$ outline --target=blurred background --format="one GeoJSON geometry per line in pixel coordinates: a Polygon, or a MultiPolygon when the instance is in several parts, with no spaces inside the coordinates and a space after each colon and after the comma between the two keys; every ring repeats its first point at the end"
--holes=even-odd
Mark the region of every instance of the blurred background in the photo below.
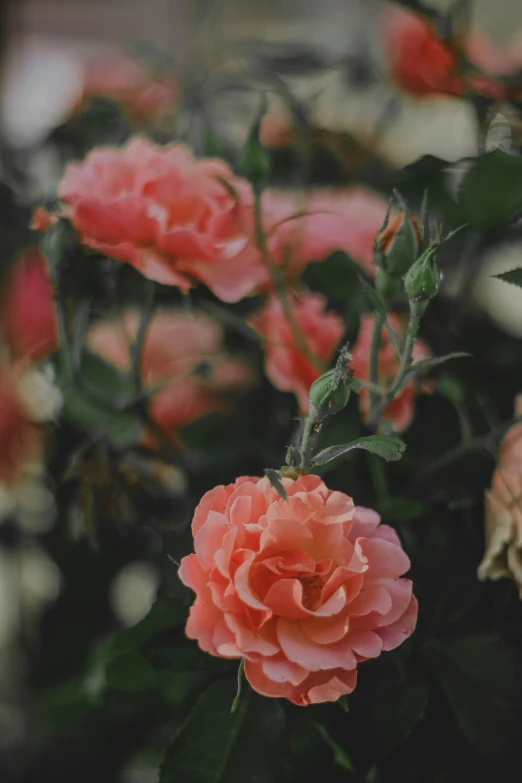
{"type": "MultiPolygon", "coordinates": [[[[0,268],[6,268],[25,243],[35,240],[28,227],[33,207],[53,204],[66,161],[80,157],[94,144],[119,144],[134,132],[145,132],[160,142],[180,137],[198,153],[223,154],[232,160],[242,146],[258,109],[260,88],[268,94],[269,116],[264,126],[265,143],[283,149],[289,121],[281,95],[290,94],[317,130],[314,178],[320,184],[370,184],[428,154],[452,162],[477,153],[476,116],[470,102],[452,97],[432,97],[425,101],[398,93],[388,77],[383,49],[382,11],[389,3],[366,0],[154,0],[14,0],[2,3],[0,79],[0,268]]],[[[52,453],[50,488],[57,491],[58,507],[44,518],[28,513],[26,523],[0,525],[0,780],[32,783],[51,771],[55,783],[114,780],[124,783],[153,783],[157,776],[157,747],[135,759],[131,749],[142,742],[161,709],[155,701],[118,703],[96,728],[81,699],[75,701],[84,727],[71,738],[62,728],[66,705],[72,701],[70,680],[83,668],[96,641],[115,628],[132,627],[148,613],[161,582],[175,595],[177,588],[158,541],[165,532],[142,527],[108,532],[99,552],[85,541],[71,488],[59,483],[70,435],[65,427],[52,453]],[[30,740],[31,758],[21,761],[30,740]]],[[[466,296],[473,311],[482,314],[515,351],[522,336],[522,289],[491,279],[491,275],[522,265],[522,242],[515,237],[484,252],[473,276],[449,266],[445,271],[445,296],[466,296]]],[[[518,0],[474,0],[470,20],[471,28],[502,50],[522,31],[522,3],[518,0]]],[[[177,541],[184,536],[192,508],[218,468],[189,460],[168,500],[168,515],[177,521],[165,533],[177,541]],[[185,470],[192,471],[189,492],[185,491],[185,470]]],[[[502,107],[487,119],[486,149],[517,144],[517,121],[502,107]]],[[[451,4],[431,0],[430,6],[444,10],[451,4]]],[[[284,172],[285,156],[278,158],[284,172]]]]}

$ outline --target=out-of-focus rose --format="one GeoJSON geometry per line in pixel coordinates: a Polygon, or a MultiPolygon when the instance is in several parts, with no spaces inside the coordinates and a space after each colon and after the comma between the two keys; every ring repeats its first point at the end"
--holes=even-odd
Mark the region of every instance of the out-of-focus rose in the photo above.
{"type": "Polygon", "coordinates": [[[54,381],[54,372],[51,365],[41,361],[58,347],[58,334],[53,293],[44,258],[38,250],[29,250],[16,260],[3,282],[0,298],[0,520],[15,514],[19,521],[23,520],[34,530],[52,519],[53,497],[43,484],[44,425],[57,417],[62,404],[62,396],[54,381]]]}
{"type": "MultiPolygon", "coordinates": [[[[204,313],[193,318],[180,310],[165,310],[156,313],[151,320],[145,339],[142,352],[142,382],[146,390],[160,385],[159,390],[151,394],[149,408],[152,420],[176,446],[181,429],[206,414],[226,407],[226,393],[246,387],[252,382],[252,370],[247,364],[226,354],[222,347],[223,335],[220,325],[204,313]]],[[[119,318],[101,321],[92,326],[86,339],[89,349],[123,371],[130,369],[130,349],[139,325],[139,312],[127,311],[119,318]]],[[[153,445],[154,437],[149,433],[146,438],[147,445],[153,445]]]]}
{"type": "MultiPolygon", "coordinates": [[[[256,293],[270,284],[268,264],[255,242],[254,199],[248,182],[235,177],[225,162],[209,159],[195,160],[183,144],[160,148],[141,138],[136,138],[120,149],[100,149],[90,152],[84,162],[68,166],[59,190],[65,212],[76,228],[84,244],[116,259],[130,263],[144,275],[161,283],[178,286],[185,292],[199,281],[205,284],[223,301],[233,302],[256,293]]],[[[287,277],[296,278],[309,261],[321,260],[334,250],[344,250],[369,270],[373,270],[371,258],[373,240],[386,211],[385,201],[364,191],[350,191],[343,194],[319,191],[308,197],[267,190],[262,197],[262,222],[271,262],[281,267],[287,277]]]]}
{"type": "Polygon", "coordinates": [[[83,94],[83,101],[98,97],[106,97],[122,104],[130,116],[137,119],[153,118],[167,113],[173,109],[177,96],[177,87],[173,76],[167,75],[157,78],[139,61],[121,54],[112,54],[111,56],[99,57],[86,62],[85,67],[83,94]]]}
{"type": "Polygon", "coordinates": [[[266,696],[286,698],[299,706],[334,700],[356,688],[357,664],[398,646],[415,630],[417,607],[410,580],[401,578],[411,565],[393,528],[379,524],[379,516],[369,509],[355,508],[350,496],[329,490],[318,476],[308,475],[297,480],[283,479],[289,501],[282,500],[266,478],[240,477],[234,484],[217,487],[204,495],[192,519],[195,553],[183,558],[179,572],[181,580],[197,593],[185,631],[205,651],[216,656],[245,659],[245,675],[255,690],[266,696]]]}
{"type": "Polygon", "coordinates": [[[310,261],[320,261],[336,250],[344,251],[370,274],[376,274],[373,262],[373,248],[375,237],[383,223],[387,207],[385,199],[370,191],[359,187],[342,191],[326,190],[316,190],[300,198],[295,195],[291,197],[270,190],[265,194],[264,212],[271,253],[276,262],[284,265],[287,276],[297,276],[310,261]]]}
{"type": "MultiPolygon", "coordinates": [[[[369,380],[369,372],[370,354],[374,320],[373,316],[367,315],[362,317],[358,337],[351,349],[352,357],[351,366],[356,378],[363,380],[369,380]]],[[[418,390],[413,380],[385,409],[383,413],[383,419],[391,423],[395,431],[399,432],[405,430],[409,425],[413,416],[414,406],[414,399],[418,390]]],[[[381,337],[381,344],[379,354],[379,384],[385,389],[395,377],[399,369],[400,361],[392,344],[387,329],[383,327],[381,337]]],[[[413,361],[419,361],[429,356],[429,351],[426,345],[420,340],[416,340],[413,349],[413,361]]],[[[404,323],[398,314],[388,313],[388,321],[392,329],[400,335],[404,332],[404,323]]],[[[369,391],[363,387],[359,395],[360,408],[365,419],[369,413],[369,391]]]]}
{"type": "Polygon", "coordinates": [[[462,96],[471,91],[497,99],[502,98],[502,87],[490,76],[474,75],[467,77],[461,73],[459,47],[468,58],[479,68],[489,73],[493,65],[495,74],[503,72],[504,57],[488,41],[480,36],[472,36],[467,40],[456,42],[442,40],[437,34],[433,24],[415,15],[401,9],[394,8],[383,14],[384,36],[384,44],[392,78],[401,89],[410,94],[419,97],[442,95],[462,96]]]}
{"type": "Polygon", "coordinates": [[[38,249],[29,249],[14,262],[3,284],[0,294],[0,304],[1,308],[0,325],[12,359],[28,359],[32,361],[41,361],[58,348],[58,332],[54,294],[48,273],[46,260],[38,249]]]}
{"type": "Polygon", "coordinates": [[[267,279],[267,271],[261,264],[255,248],[246,254],[241,252],[250,245],[251,235],[242,224],[238,200],[249,185],[235,178],[225,162],[211,159],[195,160],[184,145],[159,147],[138,136],[122,148],[95,149],[81,163],[68,166],[58,192],[65,205],[65,212],[75,226],[84,244],[113,258],[130,263],[147,277],[165,284],[179,286],[185,293],[198,281],[204,283],[221,299],[230,303],[248,295],[267,279]]]}
{"type": "MultiPolygon", "coordinates": [[[[497,580],[508,576],[516,581],[522,599],[522,424],[517,424],[508,431],[500,446],[498,466],[493,476],[491,488],[485,494],[485,526],[486,552],[478,570],[479,579],[497,580]]],[[[522,394],[516,400],[515,412],[522,415],[522,394]]]]}
{"type": "Polygon", "coordinates": [[[300,410],[304,414],[308,409],[308,398],[310,386],[322,373],[321,365],[326,369],[343,334],[343,322],[337,314],[325,312],[326,303],[322,296],[314,294],[295,294],[288,298],[295,327],[299,331],[311,354],[318,360],[316,364],[303,351],[303,347],[297,342],[295,334],[283,311],[281,303],[275,296],[269,298],[263,310],[251,319],[251,325],[264,339],[266,373],[276,388],[294,393],[297,398],[300,410]]]}

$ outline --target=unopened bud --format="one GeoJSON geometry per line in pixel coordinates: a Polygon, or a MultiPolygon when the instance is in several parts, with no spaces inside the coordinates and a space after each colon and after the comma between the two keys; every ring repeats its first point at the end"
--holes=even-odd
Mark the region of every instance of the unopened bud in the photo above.
{"type": "Polygon", "coordinates": [[[421,256],[409,270],[404,279],[404,289],[406,294],[411,301],[419,303],[428,301],[436,296],[439,290],[440,280],[440,272],[434,257],[434,248],[430,248],[421,256]]]}
{"type": "Polygon", "coordinates": [[[401,211],[390,223],[377,234],[374,245],[374,262],[391,276],[401,277],[407,272],[418,256],[421,245],[421,233],[417,222],[413,214],[401,211]]]}
{"type": "Polygon", "coordinates": [[[350,397],[350,388],[349,383],[343,381],[339,383],[338,373],[336,369],[332,369],[325,373],[312,384],[309,395],[310,405],[310,409],[314,408],[318,415],[317,418],[321,419],[339,412],[347,405],[350,397]]]}

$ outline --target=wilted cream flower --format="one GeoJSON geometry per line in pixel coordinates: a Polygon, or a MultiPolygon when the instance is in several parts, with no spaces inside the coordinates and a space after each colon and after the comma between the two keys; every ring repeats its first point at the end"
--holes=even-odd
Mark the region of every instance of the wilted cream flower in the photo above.
{"type": "MultiPolygon", "coordinates": [[[[482,561],[478,569],[478,576],[480,580],[490,579],[495,580],[505,577],[515,579],[522,599],[522,422],[511,428],[502,441],[499,452],[499,464],[493,476],[491,488],[485,495],[485,534],[486,550],[482,561]]],[[[515,408],[517,414],[522,414],[522,394],[517,396],[515,408]]]]}

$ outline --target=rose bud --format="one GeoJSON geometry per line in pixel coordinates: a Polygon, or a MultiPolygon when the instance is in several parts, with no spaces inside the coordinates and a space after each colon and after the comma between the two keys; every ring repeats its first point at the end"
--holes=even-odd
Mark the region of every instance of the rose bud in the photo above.
{"type": "Polygon", "coordinates": [[[426,303],[438,294],[440,283],[440,272],[434,257],[435,248],[429,248],[411,267],[408,271],[404,279],[404,290],[410,301],[418,303],[426,303]]]}
{"type": "Polygon", "coordinates": [[[342,381],[339,382],[338,373],[337,369],[331,369],[318,378],[312,385],[310,389],[310,409],[314,408],[318,414],[318,418],[323,418],[340,412],[348,403],[350,396],[350,390],[349,385],[342,381]]]}
{"type": "Polygon", "coordinates": [[[418,223],[411,212],[402,211],[376,235],[374,247],[374,262],[390,276],[401,277],[407,272],[418,256],[421,246],[421,234],[418,223]]]}

